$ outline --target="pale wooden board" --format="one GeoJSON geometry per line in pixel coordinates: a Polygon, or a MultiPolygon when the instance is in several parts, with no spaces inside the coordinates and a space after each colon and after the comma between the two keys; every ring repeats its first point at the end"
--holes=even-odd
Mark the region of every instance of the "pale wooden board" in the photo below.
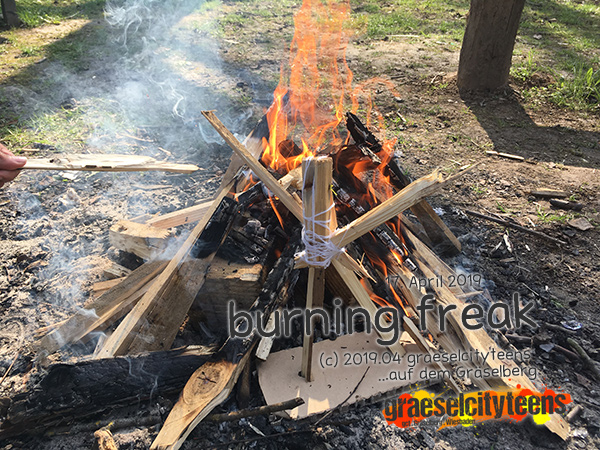
{"type": "Polygon", "coordinates": [[[159,161],[151,157],[139,155],[107,154],[61,154],[56,155],[51,158],[29,158],[23,169],[46,170],[66,170],[89,171],[108,171],[112,172],[133,171],[161,171],[181,173],[191,173],[199,169],[197,166],[190,164],[178,164],[159,161]]]}
{"type": "MultiPolygon", "coordinates": [[[[376,343],[377,334],[356,333],[341,336],[334,341],[326,340],[314,344],[313,351],[315,362],[312,369],[314,381],[308,382],[299,374],[302,358],[302,346],[270,354],[266,362],[257,362],[259,382],[266,404],[277,403],[289,398],[302,397],[306,403],[287,412],[292,419],[301,419],[311,415],[323,413],[340,405],[356,387],[369,365],[365,364],[360,365],[344,366],[343,353],[353,353],[376,352],[380,355],[388,350],[376,343]],[[319,361],[322,354],[332,356],[335,351],[338,355],[341,363],[335,368],[322,368],[319,361]]],[[[408,359],[402,358],[401,363],[371,365],[367,374],[354,394],[346,403],[350,404],[427,380],[418,377],[419,372],[424,368],[435,369],[422,363],[416,365],[414,378],[409,381],[381,381],[388,378],[391,370],[403,373],[409,370],[408,359]]],[[[421,353],[418,347],[404,334],[401,339],[408,354],[421,353]]]]}

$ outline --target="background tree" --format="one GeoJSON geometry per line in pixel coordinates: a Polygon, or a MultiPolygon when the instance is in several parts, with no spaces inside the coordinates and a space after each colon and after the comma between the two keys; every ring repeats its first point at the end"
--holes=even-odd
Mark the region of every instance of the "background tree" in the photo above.
{"type": "Polygon", "coordinates": [[[5,22],[8,27],[16,27],[20,25],[20,21],[16,11],[16,4],[15,0],[1,0],[2,14],[5,22]]]}
{"type": "Polygon", "coordinates": [[[495,89],[505,86],[508,82],[511,60],[517,32],[525,0],[471,0],[470,8],[460,56],[457,82],[460,92],[472,90],[495,89]]]}

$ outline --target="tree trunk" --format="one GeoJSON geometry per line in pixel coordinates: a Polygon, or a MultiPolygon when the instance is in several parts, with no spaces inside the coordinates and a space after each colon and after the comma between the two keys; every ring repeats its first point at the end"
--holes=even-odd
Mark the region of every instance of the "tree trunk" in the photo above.
{"type": "Polygon", "coordinates": [[[1,2],[2,8],[2,12],[6,25],[10,28],[16,27],[20,25],[20,21],[16,11],[16,4],[15,0],[2,0],[1,2]]]}
{"type": "Polygon", "coordinates": [[[470,10],[460,55],[457,83],[460,91],[480,90],[487,89],[491,90],[506,86],[508,79],[513,49],[521,15],[526,0],[471,0],[470,10]]]}

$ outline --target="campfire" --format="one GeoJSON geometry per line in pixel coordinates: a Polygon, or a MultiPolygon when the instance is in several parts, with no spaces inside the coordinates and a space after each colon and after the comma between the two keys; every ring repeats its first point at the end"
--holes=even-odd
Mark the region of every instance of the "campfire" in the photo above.
{"type": "MultiPolygon", "coordinates": [[[[112,245],[148,260],[136,270],[95,286],[97,295],[80,311],[63,322],[39,331],[35,347],[41,358],[98,331],[106,331],[91,359],[72,366],[50,365],[39,390],[14,397],[0,432],[4,437],[101,410],[103,406],[183,389],[151,448],[179,448],[194,427],[229,397],[236,383],[248,385],[252,359],[262,360],[261,375],[268,379],[271,348],[302,345],[290,371],[298,373],[293,382],[306,387],[321,384],[316,345],[338,345],[327,337],[351,335],[360,341],[363,331],[376,330],[381,348],[400,360],[409,352],[428,354],[501,350],[484,328],[464,328],[463,311],[483,293],[472,283],[451,282],[459,276],[437,256],[461,252],[460,243],[426,200],[474,167],[468,166],[445,178],[439,170],[412,181],[394,151],[395,142],[386,138],[382,120],[367,94],[375,86],[389,87],[384,80],[368,80],[355,85],[345,57],[347,5],[305,1],[296,18],[296,29],[288,70],[284,70],[271,107],[242,145],[211,110],[202,113],[234,152],[220,187],[211,201],[166,215],[119,222],[109,230],[112,245]],[[193,347],[171,350],[179,331],[197,328],[201,323],[222,340],[217,347],[193,347]],[[172,237],[171,228],[198,221],[170,260],[163,257],[172,237]],[[318,314],[303,314],[304,320],[284,320],[294,308],[318,314]],[[139,377],[119,378],[125,368],[139,377]],[[424,296],[433,307],[422,308],[424,296]],[[427,328],[419,327],[425,317],[427,328]]],[[[514,362],[506,360],[501,364],[515,369],[508,377],[499,372],[499,360],[488,360],[480,365],[497,374],[489,378],[471,377],[479,389],[535,388],[514,362]]],[[[319,409],[309,397],[280,399],[275,407],[261,411],[296,410],[295,418],[325,412],[352,400],[355,391],[340,389],[341,401],[319,409]]],[[[466,389],[465,381],[450,375],[430,382],[442,382],[457,393],[466,389]]],[[[545,426],[561,436],[566,436],[567,425],[555,416],[545,426]]],[[[450,365],[438,361],[431,364],[432,372],[452,374],[450,365]]],[[[463,362],[465,368],[479,368],[476,359],[463,362]]]]}

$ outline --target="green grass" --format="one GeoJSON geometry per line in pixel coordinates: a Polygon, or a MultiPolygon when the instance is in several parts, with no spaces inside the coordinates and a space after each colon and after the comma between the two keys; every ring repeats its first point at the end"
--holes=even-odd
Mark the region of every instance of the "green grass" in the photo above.
{"type": "Polygon", "coordinates": [[[539,222],[544,223],[554,223],[552,222],[564,223],[576,217],[581,215],[574,213],[559,213],[552,211],[547,212],[543,210],[539,205],[536,212],[539,222]]]}
{"type": "Polygon", "coordinates": [[[22,46],[24,47],[20,47],[21,53],[23,57],[35,56],[40,54],[42,50],[43,49],[39,46],[22,46]]]}
{"type": "Polygon", "coordinates": [[[488,193],[488,188],[484,186],[480,186],[479,184],[477,184],[470,186],[470,187],[473,193],[476,197],[480,198],[484,196],[488,193]]]}
{"type": "Polygon", "coordinates": [[[498,201],[496,201],[496,206],[499,211],[505,214],[507,214],[509,213],[505,206],[498,201]]]}
{"type": "Polygon", "coordinates": [[[513,67],[511,73],[516,80],[527,84],[536,73],[551,74],[554,81],[544,86],[526,86],[523,93],[526,100],[531,101],[547,100],[559,106],[577,110],[598,111],[598,104],[600,100],[600,45],[600,4],[596,2],[579,2],[572,0],[560,0],[552,1],[534,0],[525,6],[519,31],[519,41],[515,53],[527,53],[526,61],[513,67]]]}
{"type": "Polygon", "coordinates": [[[556,88],[550,95],[550,99],[559,106],[567,106],[572,108],[585,110],[592,109],[600,110],[599,106],[600,98],[600,69],[588,68],[581,66],[573,69],[573,78],[562,78],[558,84],[557,82],[556,88]]]}
{"type": "Polygon", "coordinates": [[[66,110],[62,109],[54,112],[42,113],[28,119],[21,119],[4,115],[0,119],[0,133],[3,142],[10,148],[16,151],[22,148],[30,148],[36,143],[51,145],[60,150],[74,151],[74,147],[82,148],[85,141],[93,130],[93,127],[80,109],[66,110]]]}
{"type": "MultiPolygon", "coordinates": [[[[559,106],[577,110],[595,111],[599,109],[600,95],[600,2],[579,2],[575,0],[534,0],[526,3],[521,20],[515,53],[517,61],[519,54],[525,55],[522,62],[515,62],[511,74],[516,81],[523,84],[523,95],[526,101],[549,101],[559,106]]],[[[413,0],[392,0],[385,2],[376,2],[372,0],[351,0],[354,27],[367,38],[379,39],[396,35],[413,35],[461,43],[466,22],[465,16],[469,8],[469,1],[413,0]]]]}
{"type": "Polygon", "coordinates": [[[58,24],[65,20],[73,18],[90,18],[99,16],[102,13],[105,1],[103,0],[19,0],[17,3],[17,13],[22,23],[28,27],[37,27],[44,24],[58,24]]]}
{"type": "MultiPolygon", "coordinates": [[[[550,101],[560,106],[580,110],[597,110],[600,99],[600,4],[596,2],[578,3],[574,0],[534,0],[526,4],[517,42],[515,63],[511,72],[517,82],[526,85],[536,78],[536,74],[550,74],[552,81],[548,84],[521,88],[526,100],[550,101]],[[532,35],[541,35],[542,39],[535,39],[532,35]]],[[[457,49],[462,39],[470,0],[387,0],[383,2],[372,0],[351,0],[353,26],[359,39],[379,39],[395,35],[413,35],[448,42],[457,49]]],[[[209,0],[196,7],[195,11],[220,21],[219,36],[235,40],[252,39],[247,31],[258,32],[264,41],[275,38],[287,41],[291,40],[293,13],[299,9],[302,0],[264,1],[254,0],[238,1],[209,0]],[[271,34],[270,29],[280,29],[280,34],[271,34]]],[[[40,115],[26,121],[0,113],[0,135],[14,148],[19,146],[26,147],[33,142],[48,142],[58,146],[72,142],[79,142],[93,131],[89,124],[82,121],[78,111],[59,111],[40,115]]],[[[105,44],[109,39],[107,28],[93,22],[63,38],[47,44],[13,42],[12,34],[5,33],[12,45],[19,49],[18,61],[24,64],[27,57],[38,59],[42,56],[60,62],[66,67],[75,71],[86,71],[89,61],[101,58],[112,49],[105,44]]],[[[27,28],[57,23],[73,18],[80,19],[100,18],[102,14],[105,0],[19,0],[17,4],[19,16],[27,28]]],[[[15,85],[37,75],[36,66],[32,65],[21,76],[10,80],[15,85]]],[[[422,110],[425,116],[437,116],[441,110],[439,105],[422,110]]],[[[413,67],[424,67],[430,53],[425,52],[420,62],[413,63],[413,67]]],[[[199,15],[198,21],[190,21],[188,26],[198,29],[204,27],[199,15]]],[[[37,79],[38,87],[51,92],[53,86],[37,79]]],[[[396,117],[388,119],[396,126],[403,125],[401,119],[396,117]]],[[[445,84],[431,86],[432,90],[447,88],[445,84]]],[[[450,139],[458,142],[460,135],[452,135],[450,139]]],[[[500,120],[498,126],[503,127],[509,125],[500,120]]],[[[475,190],[475,196],[484,194],[475,190]]]]}
{"type": "Polygon", "coordinates": [[[395,0],[387,2],[352,0],[351,4],[356,27],[371,38],[379,38],[402,34],[412,34],[422,36],[435,36],[456,41],[461,41],[464,30],[465,22],[464,18],[469,8],[469,2],[459,0],[451,1],[429,0],[395,0]]]}
{"type": "Polygon", "coordinates": [[[530,50],[525,61],[526,62],[515,64],[511,67],[511,76],[515,79],[521,82],[528,82],[537,73],[540,68],[534,58],[534,54],[533,50],[530,50]]]}

